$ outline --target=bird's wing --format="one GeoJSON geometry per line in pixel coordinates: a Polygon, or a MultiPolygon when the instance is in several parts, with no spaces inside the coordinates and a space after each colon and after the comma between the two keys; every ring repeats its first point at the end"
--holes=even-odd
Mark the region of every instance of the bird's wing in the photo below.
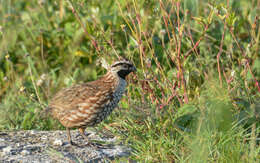
{"type": "Polygon", "coordinates": [[[73,107],[74,105],[85,101],[87,99],[85,98],[90,98],[96,96],[97,93],[100,92],[100,87],[86,83],[84,84],[79,84],[72,86],[73,87],[63,89],[56,94],[52,99],[49,106],[52,108],[59,108],[61,107],[64,111],[69,109],[73,109],[73,107]]]}
{"type": "Polygon", "coordinates": [[[107,89],[102,88],[105,86],[100,87],[102,86],[95,85],[89,82],[89,83],[75,85],[69,88],[64,89],[58,92],[52,99],[49,105],[50,108],[52,108],[52,114],[56,117],[64,116],[70,113],[79,108],[81,104],[85,105],[91,103],[93,104],[97,101],[103,103],[108,100],[109,100],[110,95],[109,91],[105,91],[103,90],[109,90],[107,89]]]}

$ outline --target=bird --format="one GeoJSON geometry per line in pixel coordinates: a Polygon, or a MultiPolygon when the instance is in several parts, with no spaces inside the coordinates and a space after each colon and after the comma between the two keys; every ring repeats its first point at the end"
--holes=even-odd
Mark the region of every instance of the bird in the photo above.
{"type": "Polygon", "coordinates": [[[131,72],[135,72],[136,68],[130,60],[123,58],[115,62],[109,66],[106,74],[96,80],[85,83],[72,85],[71,87],[62,89],[55,94],[50,101],[48,108],[53,118],[57,119],[66,129],[67,135],[68,140],[71,145],[76,145],[71,138],[70,130],[73,128],[77,128],[80,134],[84,138],[88,140],[87,136],[84,134],[86,127],[92,127],[98,124],[104,120],[117,106],[125,91],[127,85],[126,78],[131,72]]]}

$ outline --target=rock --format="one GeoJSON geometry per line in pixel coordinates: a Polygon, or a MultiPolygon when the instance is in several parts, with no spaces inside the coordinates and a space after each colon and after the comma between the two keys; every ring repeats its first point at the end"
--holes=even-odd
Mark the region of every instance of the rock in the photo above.
{"type": "Polygon", "coordinates": [[[32,153],[28,150],[22,150],[21,153],[21,155],[28,155],[32,153]]]}
{"type": "Polygon", "coordinates": [[[14,149],[10,146],[8,146],[2,149],[2,154],[4,155],[8,155],[13,154],[10,152],[14,149]]]}
{"type": "Polygon", "coordinates": [[[63,144],[62,140],[58,139],[56,139],[53,141],[53,145],[58,146],[62,146],[63,144]]]}
{"type": "Polygon", "coordinates": [[[41,131],[33,130],[31,131],[24,131],[4,132],[0,132],[0,162],[103,162],[108,160],[112,160],[116,158],[123,157],[129,157],[131,149],[123,145],[117,145],[121,144],[116,137],[111,137],[111,135],[108,136],[103,133],[99,134],[93,131],[88,131],[86,135],[87,135],[91,142],[87,142],[76,130],[71,131],[71,135],[73,142],[77,144],[76,146],[69,145],[67,138],[66,131],[41,131]]]}

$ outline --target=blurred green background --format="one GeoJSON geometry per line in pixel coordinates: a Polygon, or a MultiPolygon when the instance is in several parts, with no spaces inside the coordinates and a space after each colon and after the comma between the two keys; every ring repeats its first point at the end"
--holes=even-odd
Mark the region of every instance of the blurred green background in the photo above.
{"type": "Polygon", "coordinates": [[[132,147],[133,151],[130,157],[116,160],[132,160],[148,162],[256,162],[260,159],[259,154],[260,132],[260,69],[259,48],[260,28],[259,24],[260,6],[260,0],[217,0],[213,1],[201,0],[105,0],[76,1],[64,0],[18,0],[0,0],[0,130],[33,129],[45,130],[64,129],[59,123],[50,117],[44,118],[39,114],[47,105],[52,96],[60,89],[75,84],[95,80],[107,71],[96,62],[103,57],[110,64],[120,56],[124,56],[133,61],[138,70],[137,73],[128,77],[128,88],[125,96],[110,117],[98,126],[99,130],[108,130],[118,137],[125,143],[132,147]]]}

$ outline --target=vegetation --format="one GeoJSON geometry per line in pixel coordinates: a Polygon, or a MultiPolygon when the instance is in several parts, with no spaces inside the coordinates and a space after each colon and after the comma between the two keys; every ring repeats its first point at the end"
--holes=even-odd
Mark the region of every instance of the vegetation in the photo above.
{"type": "Polygon", "coordinates": [[[260,60],[259,55],[260,27],[259,23],[260,7],[260,0],[228,0],[224,1],[190,0],[153,0],[149,1],[141,0],[95,0],[89,1],[77,0],[34,0],[28,1],[0,0],[0,130],[29,129],[50,130],[63,128],[58,122],[50,118],[42,118],[40,111],[45,108],[53,94],[63,87],[67,87],[75,83],[85,82],[97,79],[101,75],[105,73],[105,69],[95,63],[98,59],[103,58],[110,63],[120,56],[124,56],[134,61],[138,71],[127,79],[129,84],[126,95],[120,103],[119,108],[106,120],[98,126],[99,130],[107,129],[133,148],[131,158],[124,158],[117,161],[132,160],[147,162],[256,162],[260,159],[260,60]]]}

